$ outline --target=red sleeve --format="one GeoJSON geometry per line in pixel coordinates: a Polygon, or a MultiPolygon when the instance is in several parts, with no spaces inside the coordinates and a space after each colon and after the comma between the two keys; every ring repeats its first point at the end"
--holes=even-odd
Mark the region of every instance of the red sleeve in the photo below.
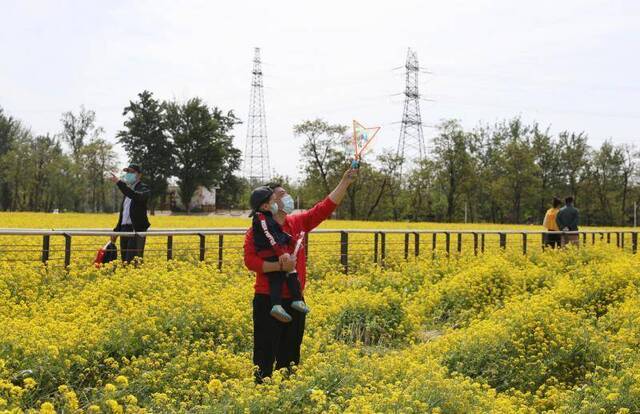
{"type": "Polygon", "coordinates": [[[269,242],[273,250],[275,251],[277,256],[280,256],[287,253],[286,249],[279,245],[273,236],[269,231],[266,219],[263,214],[257,213],[257,216],[260,222],[260,227],[266,238],[269,242]]]}
{"type": "Polygon", "coordinates": [[[263,268],[263,259],[258,256],[256,252],[254,243],[253,238],[253,234],[252,229],[249,229],[245,235],[244,248],[244,262],[246,267],[250,270],[256,272],[262,272],[263,268]]]}
{"type": "Polygon", "coordinates": [[[327,197],[305,212],[299,213],[302,224],[302,230],[306,232],[310,232],[322,222],[331,216],[331,215],[335,210],[337,206],[329,197],[327,197]]]}

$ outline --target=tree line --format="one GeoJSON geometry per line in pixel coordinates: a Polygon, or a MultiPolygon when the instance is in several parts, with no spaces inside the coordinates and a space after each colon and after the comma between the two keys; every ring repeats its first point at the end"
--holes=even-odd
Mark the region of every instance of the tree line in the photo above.
{"type": "MultiPolygon", "coordinates": [[[[553,136],[547,128],[535,123],[527,125],[518,117],[489,125],[481,125],[466,131],[457,120],[444,120],[437,127],[437,134],[429,143],[428,157],[412,163],[414,167],[408,170],[409,160],[401,159],[393,151],[387,151],[372,159],[366,159],[361,165],[360,179],[349,189],[348,198],[338,211],[339,217],[352,219],[463,222],[518,223],[541,223],[553,197],[573,196],[581,212],[583,225],[633,225],[635,203],[640,197],[638,162],[640,155],[630,144],[615,145],[608,140],[597,148],[591,147],[584,132],[563,131],[553,136]]],[[[302,139],[303,179],[296,189],[304,202],[318,199],[339,180],[350,156],[350,138],[347,126],[329,124],[319,119],[300,123],[294,127],[294,134],[302,139]]]]}
{"type": "MultiPolygon", "coordinates": [[[[438,125],[435,137],[428,142],[428,156],[422,160],[402,159],[389,149],[375,156],[368,155],[361,164],[360,179],[350,187],[346,200],[336,213],[339,218],[369,220],[515,223],[540,223],[553,196],[572,195],[581,211],[583,225],[627,225],[633,223],[635,203],[640,199],[638,162],[640,155],[633,146],[606,141],[597,148],[590,146],[585,132],[563,131],[555,135],[538,123],[526,124],[518,117],[465,130],[458,120],[444,120],[438,125]]],[[[143,91],[123,109],[123,128],[115,135],[130,160],[143,166],[145,179],[152,189],[151,209],[156,208],[167,192],[169,179],[175,180],[181,200],[190,200],[198,186],[217,186],[218,208],[245,209],[251,189],[260,183],[249,183],[240,176],[241,152],[232,145],[232,129],[241,122],[232,111],[224,112],[196,97],[183,102],[158,100],[150,91],[143,91]]],[[[79,112],[66,112],[61,115],[61,130],[54,134],[34,135],[27,126],[0,109],[0,208],[4,210],[112,212],[118,209],[121,196],[105,178],[105,172],[116,168],[117,158],[113,145],[105,139],[103,129],[97,125],[95,112],[81,107],[79,112]]],[[[301,175],[296,183],[285,177],[274,177],[288,187],[302,208],[307,208],[327,194],[337,183],[352,157],[351,132],[346,125],[336,125],[318,119],[304,121],[292,127],[294,135],[301,143],[300,155],[301,175]]]]}
{"type": "MultiPolygon", "coordinates": [[[[34,135],[28,127],[0,108],[0,209],[7,211],[50,211],[109,212],[118,211],[121,196],[107,179],[105,174],[116,169],[118,157],[113,145],[105,139],[103,129],[96,125],[96,112],[81,107],[77,114],[71,111],[61,114],[61,131],[54,134],[34,135]]],[[[130,161],[142,166],[145,179],[152,188],[151,208],[155,209],[167,191],[169,179],[175,178],[181,200],[191,200],[198,186],[210,187],[216,185],[220,187],[220,202],[231,206],[240,202],[242,182],[234,173],[240,168],[241,152],[232,145],[232,129],[239,121],[232,111],[225,112],[215,107],[211,108],[199,98],[192,98],[184,102],[156,100],[151,92],[143,91],[123,109],[124,122],[123,129],[116,134],[117,140],[124,148],[130,161]]],[[[192,207],[186,202],[187,211],[192,207]]]]}

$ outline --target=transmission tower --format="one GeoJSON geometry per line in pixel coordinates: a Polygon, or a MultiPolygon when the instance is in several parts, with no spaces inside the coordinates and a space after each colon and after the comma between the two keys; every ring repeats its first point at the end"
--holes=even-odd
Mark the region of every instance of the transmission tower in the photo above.
{"type": "Polygon", "coordinates": [[[252,186],[259,184],[266,183],[270,177],[270,170],[268,148],[266,124],[266,117],[263,92],[263,75],[261,67],[260,48],[255,47],[254,53],[251,88],[251,92],[247,125],[247,135],[244,156],[244,174],[252,186]]]}
{"type": "MultiPolygon", "coordinates": [[[[397,155],[403,159],[409,166],[414,162],[418,162],[424,159],[426,153],[423,132],[420,108],[420,95],[419,90],[418,77],[420,70],[417,55],[417,53],[409,48],[405,65],[405,70],[406,84],[404,94],[405,100],[397,151],[397,155]]],[[[403,168],[401,164],[399,169],[400,176],[403,168]]]]}

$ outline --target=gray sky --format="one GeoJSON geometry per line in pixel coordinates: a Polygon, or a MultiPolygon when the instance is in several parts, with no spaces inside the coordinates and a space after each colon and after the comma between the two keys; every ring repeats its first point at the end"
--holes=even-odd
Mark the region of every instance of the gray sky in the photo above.
{"type": "MultiPolygon", "coordinates": [[[[434,73],[421,76],[421,93],[434,100],[421,102],[423,122],[430,126],[445,118],[459,118],[467,128],[518,115],[528,122],[536,120],[556,133],[565,129],[587,132],[594,147],[606,139],[619,143],[640,140],[637,124],[640,119],[640,3],[636,1],[412,1],[223,1],[0,1],[0,107],[32,127],[34,133],[59,133],[61,112],[85,106],[96,111],[98,123],[106,129],[106,138],[115,143],[114,135],[123,125],[122,109],[145,88],[161,99],[201,97],[210,105],[233,110],[244,121],[247,116],[254,46],[262,47],[267,123],[272,168],[295,179],[300,167],[298,152],[300,142],[292,134],[293,124],[318,117],[348,125],[354,118],[366,125],[382,125],[375,150],[396,147],[402,110],[402,96],[390,96],[404,90],[404,74],[391,69],[403,65],[408,47],[417,50],[421,66],[434,73]]],[[[240,125],[235,132],[235,144],[243,150],[247,125],[240,125]]],[[[435,130],[425,127],[427,146],[435,130]]]]}

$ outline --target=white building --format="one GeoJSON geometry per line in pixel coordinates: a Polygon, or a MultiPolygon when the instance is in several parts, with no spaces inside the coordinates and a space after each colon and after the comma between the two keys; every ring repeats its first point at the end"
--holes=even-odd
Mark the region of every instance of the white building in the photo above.
{"type": "MultiPolygon", "coordinates": [[[[192,211],[195,210],[201,210],[207,212],[214,212],[216,209],[216,193],[219,187],[215,186],[208,188],[199,185],[192,197],[190,206],[192,211]]],[[[170,184],[168,188],[167,195],[164,203],[163,204],[163,209],[175,211],[176,210],[181,210],[186,211],[186,207],[180,198],[178,185],[170,184]]]]}

